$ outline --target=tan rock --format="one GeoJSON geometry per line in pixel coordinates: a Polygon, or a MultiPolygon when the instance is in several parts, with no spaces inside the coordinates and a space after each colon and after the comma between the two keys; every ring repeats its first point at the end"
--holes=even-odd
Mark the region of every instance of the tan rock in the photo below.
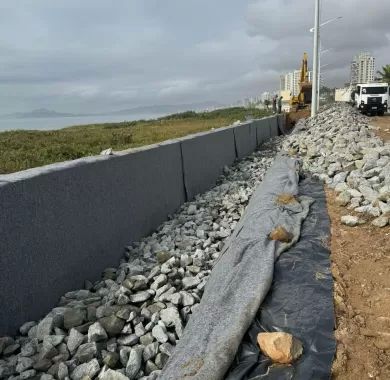
{"type": "Polygon", "coordinates": [[[299,358],[302,354],[303,348],[301,341],[296,338],[292,335],[287,333],[281,332],[275,332],[271,333],[259,333],[257,337],[257,341],[259,345],[262,352],[269,357],[275,362],[284,364],[288,364],[299,358]]]}

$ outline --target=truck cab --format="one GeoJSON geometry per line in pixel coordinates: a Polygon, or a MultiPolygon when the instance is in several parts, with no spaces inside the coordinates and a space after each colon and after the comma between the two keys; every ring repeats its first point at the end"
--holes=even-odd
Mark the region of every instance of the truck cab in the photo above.
{"type": "Polygon", "coordinates": [[[389,96],[389,84],[385,83],[360,83],[362,84],[357,84],[354,96],[354,103],[358,110],[365,114],[376,114],[382,116],[388,110],[389,96]]]}

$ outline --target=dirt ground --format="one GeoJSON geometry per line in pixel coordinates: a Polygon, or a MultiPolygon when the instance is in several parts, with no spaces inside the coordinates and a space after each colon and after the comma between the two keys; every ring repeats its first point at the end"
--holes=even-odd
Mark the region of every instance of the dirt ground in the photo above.
{"type": "Polygon", "coordinates": [[[362,380],[366,379],[385,380],[390,380],[390,226],[381,229],[374,227],[369,223],[356,227],[348,227],[340,223],[340,217],[351,211],[336,205],[334,190],[327,189],[328,212],[331,219],[331,249],[332,271],[335,282],[334,289],[334,297],[336,317],[336,328],[337,352],[333,367],[332,379],[343,380],[362,380]]]}
{"type": "Polygon", "coordinates": [[[289,128],[293,128],[296,123],[299,119],[306,118],[310,116],[310,109],[303,109],[296,111],[292,111],[286,114],[286,126],[289,128]]]}
{"type": "Polygon", "coordinates": [[[379,136],[385,141],[390,141],[390,114],[385,115],[387,116],[380,117],[378,116],[374,117],[370,120],[371,124],[379,128],[377,132],[378,136],[379,136]]]}

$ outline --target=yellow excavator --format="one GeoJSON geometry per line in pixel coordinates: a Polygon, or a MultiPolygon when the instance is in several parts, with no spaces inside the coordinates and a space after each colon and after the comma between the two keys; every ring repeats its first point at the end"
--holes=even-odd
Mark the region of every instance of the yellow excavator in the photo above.
{"type": "Polygon", "coordinates": [[[311,102],[312,88],[312,84],[309,80],[308,62],[308,58],[307,53],[304,53],[302,63],[300,79],[299,86],[300,91],[298,96],[293,96],[290,101],[291,108],[297,110],[306,108],[311,102]]]}

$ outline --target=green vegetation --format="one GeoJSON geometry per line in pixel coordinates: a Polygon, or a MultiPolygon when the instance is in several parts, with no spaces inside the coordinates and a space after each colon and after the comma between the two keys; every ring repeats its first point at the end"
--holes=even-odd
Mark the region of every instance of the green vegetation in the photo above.
{"type": "Polygon", "coordinates": [[[160,142],[168,139],[181,137],[190,134],[228,125],[237,120],[244,120],[248,117],[258,118],[266,116],[269,112],[261,110],[236,107],[207,112],[198,113],[190,111],[156,119],[127,122],[77,126],[70,127],[58,130],[46,131],[12,131],[0,133],[0,174],[10,173],[56,162],[75,159],[87,156],[99,154],[101,151],[110,147],[116,150],[122,150],[160,142]]]}
{"type": "Polygon", "coordinates": [[[377,71],[377,72],[380,76],[379,80],[380,80],[383,82],[390,84],[390,64],[389,64],[382,67],[382,71],[377,71]]]}

